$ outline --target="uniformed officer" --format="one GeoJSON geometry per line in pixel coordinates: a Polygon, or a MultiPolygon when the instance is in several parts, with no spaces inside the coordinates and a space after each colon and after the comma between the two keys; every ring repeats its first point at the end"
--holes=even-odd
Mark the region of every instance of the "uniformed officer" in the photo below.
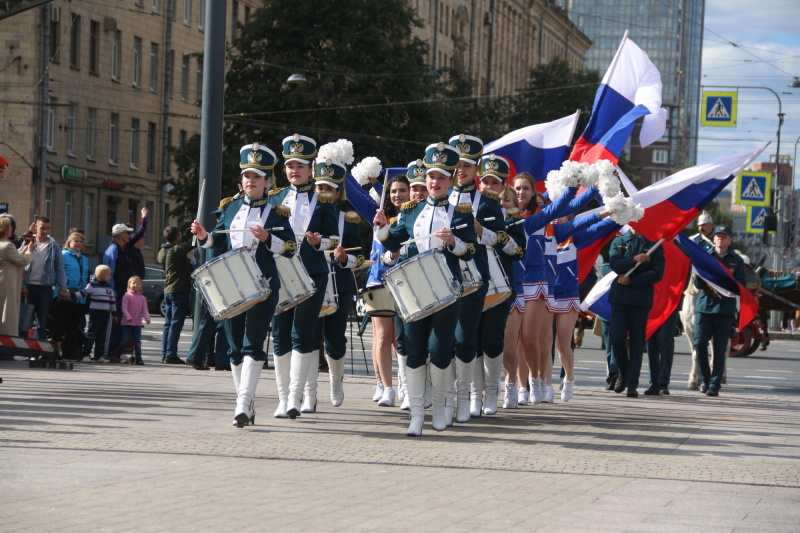
{"type": "MultiPolygon", "coordinates": [[[[389,227],[383,210],[377,213],[374,222],[378,229],[378,237],[389,251],[398,251],[407,239],[421,239],[408,244],[408,257],[412,258],[418,254],[441,248],[448,267],[456,281],[462,282],[460,260],[469,261],[474,253],[476,237],[471,203],[452,205],[447,198],[452,184],[452,173],[458,163],[459,153],[447,143],[429,145],[425,153],[426,179],[429,196],[426,201],[410,201],[403,209],[396,224],[389,227]]],[[[447,427],[445,407],[447,392],[453,383],[449,368],[451,364],[455,325],[459,316],[460,301],[456,302],[425,317],[405,324],[405,339],[408,353],[406,376],[411,407],[410,412],[411,421],[407,432],[408,436],[420,436],[423,424],[426,363],[430,353],[433,402],[433,428],[440,432],[447,427]]]]}
{"type": "MultiPolygon", "coordinates": [[[[736,298],[723,296],[699,277],[695,276],[694,285],[701,291],[697,301],[695,329],[695,349],[700,369],[701,380],[700,391],[710,396],[718,396],[725,369],[725,355],[730,342],[730,334],[737,311],[736,298]],[[709,340],[713,342],[713,373],[709,365],[708,347],[709,340]]],[[[731,227],[726,225],[720,225],[715,228],[713,237],[714,247],[712,253],[733,275],[737,282],[743,285],[747,282],[743,259],[734,252],[731,246],[731,227]]]]}
{"type": "Polygon", "coordinates": [[[191,227],[202,247],[214,249],[212,255],[216,257],[232,250],[255,248],[255,260],[264,278],[270,280],[271,296],[242,313],[226,320],[224,325],[230,347],[231,366],[237,397],[234,424],[240,428],[254,423],[254,397],[262,368],[267,356],[264,349],[267,332],[265,325],[272,319],[278,300],[280,284],[273,253],[292,258],[296,249],[295,239],[289,223],[289,211],[285,207],[269,205],[266,194],[276,159],[274,152],[258,143],[253,143],[240,148],[240,165],[244,195],[224,206],[214,232],[209,234],[199,221],[194,221],[191,227]],[[215,233],[221,230],[232,230],[231,234],[215,233]]]}
{"type": "Polygon", "coordinates": [[[609,294],[609,302],[611,306],[611,333],[610,337],[619,372],[614,391],[620,393],[628,388],[627,397],[638,397],[638,388],[645,338],[648,314],[653,305],[654,285],[662,279],[665,265],[663,251],[660,246],[654,249],[655,243],[647,240],[632,228],[628,233],[616,237],[611,243],[609,262],[611,268],[618,276],[611,286],[609,294]],[[625,343],[630,331],[630,354],[625,343]],[[628,274],[635,264],[637,268],[628,274]]]}
{"type": "MultiPolygon", "coordinates": [[[[692,347],[692,365],[687,384],[687,390],[698,390],[701,382],[700,371],[696,351],[694,350],[696,311],[697,300],[700,293],[694,283],[688,283],[681,307],[680,317],[684,326],[684,332],[692,347]]],[[[713,236],[715,227],[712,217],[707,211],[703,211],[698,218],[698,232],[689,238],[710,254],[714,249],[713,236]]]]}
{"type": "Polygon", "coordinates": [[[302,397],[310,369],[319,363],[319,345],[314,343],[316,322],[320,313],[328,281],[328,262],[323,251],[335,248],[339,242],[337,231],[337,215],[334,195],[330,193],[316,193],[312,180],[314,160],[317,154],[316,143],[313,139],[295,133],[283,140],[284,171],[289,182],[288,187],[270,192],[269,200],[272,205],[283,205],[291,210],[290,220],[298,245],[298,250],[304,267],[316,286],[316,293],[299,304],[275,316],[273,320],[273,343],[279,404],[274,416],[278,418],[294,418],[300,414],[302,397]]]}

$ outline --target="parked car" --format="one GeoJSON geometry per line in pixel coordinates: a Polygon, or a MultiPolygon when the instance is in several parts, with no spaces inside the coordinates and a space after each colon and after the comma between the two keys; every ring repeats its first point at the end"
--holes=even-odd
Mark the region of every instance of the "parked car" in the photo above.
{"type": "MultiPolygon", "coordinates": [[[[164,294],[165,272],[160,266],[154,265],[145,265],[145,276],[143,282],[143,293],[148,303],[148,311],[152,314],[159,314],[163,316],[165,314],[164,303],[164,294]]],[[[190,299],[189,308],[186,316],[189,317],[193,316],[196,294],[196,290],[192,288],[190,299]]]]}

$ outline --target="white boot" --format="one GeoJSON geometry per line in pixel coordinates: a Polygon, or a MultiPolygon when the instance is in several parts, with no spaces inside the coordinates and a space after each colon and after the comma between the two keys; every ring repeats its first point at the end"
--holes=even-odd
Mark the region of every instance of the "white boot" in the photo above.
{"type": "Polygon", "coordinates": [[[485,394],[483,413],[487,415],[494,415],[497,411],[499,388],[499,382],[501,374],[503,370],[503,353],[494,358],[484,357],[483,366],[484,370],[485,394]]]}
{"type": "Polygon", "coordinates": [[[317,392],[319,369],[319,365],[318,361],[319,355],[318,351],[314,351],[313,354],[317,356],[317,364],[312,363],[309,368],[305,384],[303,395],[303,400],[301,408],[301,413],[312,413],[316,412],[317,398],[317,392]]]}
{"type": "Polygon", "coordinates": [[[332,359],[326,355],[329,368],[330,392],[331,403],[335,407],[340,406],[343,402],[344,397],[343,384],[343,379],[345,359],[344,357],[337,360],[332,359]]]}
{"type": "Polygon", "coordinates": [[[278,406],[274,414],[274,418],[288,418],[287,410],[288,394],[290,378],[291,356],[289,353],[282,355],[273,354],[273,359],[275,367],[275,378],[278,395],[278,406]]]}
{"type": "Polygon", "coordinates": [[[407,392],[407,396],[410,402],[410,421],[406,435],[409,436],[421,436],[424,419],[424,405],[425,385],[427,377],[427,367],[424,365],[416,369],[406,368],[407,392]]]}
{"type": "Polygon", "coordinates": [[[480,356],[475,359],[473,368],[473,372],[470,387],[470,416],[474,418],[481,416],[483,405],[484,377],[484,359],[488,358],[484,356],[480,356]]]}
{"type": "Polygon", "coordinates": [[[445,430],[447,426],[447,416],[445,411],[445,407],[447,398],[448,382],[452,383],[450,376],[449,368],[445,369],[441,369],[432,364],[430,368],[432,387],[432,398],[433,404],[432,425],[434,430],[439,431],[445,430]]]}
{"type": "Polygon", "coordinates": [[[426,365],[426,386],[424,396],[424,408],[427,409],[432,406],[432,389],[431,374],[430,370],[431,364],[429,361],[426,365]]]}
{"type": "MultiPolygon", "coordinates": [[[[407,381],[407,356],[398,355],[398,367],[403,370],[398,372],[400,383],[401,410],[410,410],[410,399],[408,394],[407,381]]],[[[423,406],[424,404],[424,398],[423,400],[423,406]]]]}
{"type": "Polygon", "coordinates": [[[311,364],[318,364],[318,357],[316,352],[302,353],[292,350],[291,355],[290,380],[287,407],[287,413],[289,417],[293,419],[300,415],[301,411],[301,401],[305,384],[307,380],[311,364]],[[313,359],[316,355],[317,359],[313,359]]]}
{"type": "Polygon", "coordinates": [[[241,428],[249,424],[254,424],[254,398],[263,365],[263,361],[256,361],[250,357],[244,357],[241,370],[241,374],[237,397],[236,412],[234,419],[237,423],[237,427],[241,428]]]}
{"type": "Polygon", "coordinates": [[[456,357],[457,406],[456,421],[460,423],[465,423],[469,421],[471,417],[470,408],[470,391],[474,370],[475,360],[468,363],[463,362],[456,357]]]}
{"type": "Polygon", "coordinates": [[[447,379],[445,409],[446,423],[447,427],[451,427],[455,418],[456,400],[456,390],[455,386],[456,378],[456,365],[452,360],[448,368],[448,375],[447,379]]]}
{"type": "MultiPolygon", "coordinates": [[[[242,369],[242,363],[235,365],[231,363],[231,368],[234,384],[235,389],[237,396],[238,401],[238,393],[241,381],[242,369]]],[[[232,425],[234,426],[238,426],[237,420],[234,418],[232,425]]]]}

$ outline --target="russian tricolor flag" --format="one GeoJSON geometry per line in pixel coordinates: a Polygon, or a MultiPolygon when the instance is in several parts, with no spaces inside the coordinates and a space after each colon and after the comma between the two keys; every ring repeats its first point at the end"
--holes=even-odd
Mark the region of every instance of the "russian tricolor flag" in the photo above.
{"type": "MultiPolygon", "coordinates": [[[[361,217],[371,223],[378,208],[378,203],[383,186],[382,182],[378,181],[373,185],[370,193],[367,193],[354,177],[348,172],[345,179],[346,194],[348,200],[361,217]],[[378,199],[373,198],[370,194],[374,191],[377,195],[378,199]]],[[[386,176],[385,180],[389,181],[399,174],[405,174],[407,170],[406,167],[392,167],[383,170],[382,174],[386,176]]]]}
{"type": "Polygon", "coordinates": [[[647,146],[660,138],[666,129],[666,110],[661,107],[662,99],[661,95],[662,85],[660,74],[645,52],[629,39],[627,31],[597,91],[590,120],[585,130],[575,145],[569,159],[575,161],[592,163],[601,159],[607,159],[616,164],[638,118],[644,117],[639,139],[642,146],[647,146]]]}
{"type": "Polygon", "coordinates": [[[511,177],[521,172],[528,172],[535,178],[538,191],[545,192],[544,181],[549,171],[560,168],[568,153],[574,134],[580,112],[574,114],[548,123],[533,125],[511,132],[497,140],[491,142],[484,147],[484,154],[497,154],[509,160],[511,177]]]}

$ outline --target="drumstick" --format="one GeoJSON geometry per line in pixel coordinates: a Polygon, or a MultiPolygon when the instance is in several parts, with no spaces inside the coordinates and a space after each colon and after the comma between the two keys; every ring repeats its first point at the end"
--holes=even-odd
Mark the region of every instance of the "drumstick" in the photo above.
{"type": "MultiPolygon", "coordinates": [[[[378,211],[383,211],[385,198],[386,193],[388,185],[388,167],[386,170],[386,174],[381,193],[380,202],[378,206],[378,211]]],[[[376,224],[374,231],[377,231],[377,226],[376,224]]]]}
{"type": "MultiPolygon", "coordinates": [[[[361,249],[361,247],[353,247],[349,248],[344,248],[344,251],[352,251],[361,249]]],[[[329,254],[337,253],[336,252],[335,248],[334,250],[325,250],[324,253],[329,254]]]]}
{"type": "MultiPolygon", "coordinates": [[[[428,235],[422,236],[402,242],[401,245],[404,245],[415,242],[419,240],[423,240],[435,236],[435,233],[433,233],[428,235]]],[[[458,230],[467,227],[467,224],[462,224],[451,229],[455,229],[458,230]]]]}
{"type": "MultiPolygon", "coordinates": [[[[245,232],[252,231],[252,230],[248,228],[249,229],[240,229],[224,230],[220,230],[213,232],[216,233],[228,233],[245,232]]],[[[265,230],[270,231],[279,231],[285,229],[282,227],[275,227],[273,228],[264,228],[265,230]]]]}
{"type": "Polygon", "coordinates": [[[495,219],[495,217],[486,217],[488,218],[484,218],[483,221],[494,221],[495,219]]]}
{"type": "MultiPolygon", "coordinates": [[[[195,220],[199,220],[201,213],[200,211],[203,205],[205,186],[206,182],[204,178],[201,184],[197,214],[195,220]]],[[[197,245],[197,235],[193,235],[192,244],[193,247],[197,245]]]]}

